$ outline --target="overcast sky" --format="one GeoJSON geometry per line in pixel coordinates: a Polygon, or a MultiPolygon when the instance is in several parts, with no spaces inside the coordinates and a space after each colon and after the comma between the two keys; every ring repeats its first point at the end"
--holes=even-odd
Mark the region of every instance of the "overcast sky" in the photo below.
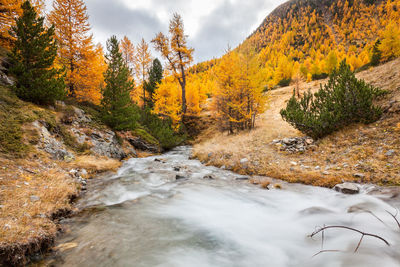
{"type": "MultiPolygon", "coordinates": [[[[188,36],[189,45],[195,49],[195,63],[221,56],[229,45],[233,48],[239,44],[260,25],[263,20],[271,11],[286,0],[85,0],[95,41],[104,44],[109,37],[114,34],[121,38],[126,35],[136,44],[143,38],[148,42],[160,31],[167,33],[169,20],[174,12],[178,12],[182,16],[185,26],[185,31],[188,36]]],[[[52,0],[46,0],[48,9],[51,9],[52,0]]]]}

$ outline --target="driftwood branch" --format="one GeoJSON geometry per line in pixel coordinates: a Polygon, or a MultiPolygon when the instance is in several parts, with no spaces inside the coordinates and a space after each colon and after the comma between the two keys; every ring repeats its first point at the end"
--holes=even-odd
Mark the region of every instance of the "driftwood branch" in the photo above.
{"type": "MultiPolygon", "coordinates": [[[[320,233],[322,234],[322,238],[321,251],[315,254],[313,257],[325,252],[341,252],[338,250],[323,250],[324,238],[324,232],[329,229],[343,229],[353,231],[358,233],[362,235],[354,251],[354,253],[356,253],[361,245],[362,242],[365,236],[369,236],[380,240],[386,244],[388,246],[390,246],[389,242],[385,239],[378,235],[367,233],[351,227],[343,226],[325,226],[313,232],[310,236],[312,238],[316,235],[320,233]]],[[[397,218],[396,221],[398,221],[397,218]]]]}
{"type": "Polygon", "coordinates": [[[396,222],[400,230],[400,223],[398,219],[397,220],[398,211],[396,208],[396,213],[394,214],[386,210],[387,213],[393,217],[393,218],[396,222]]]}
{"type": "Polygon", "coordinates": [[[312,256],[313,257],[318,256],[320,254],[328,252],[343,252],[339,250],[322,250],[312,256]]]}

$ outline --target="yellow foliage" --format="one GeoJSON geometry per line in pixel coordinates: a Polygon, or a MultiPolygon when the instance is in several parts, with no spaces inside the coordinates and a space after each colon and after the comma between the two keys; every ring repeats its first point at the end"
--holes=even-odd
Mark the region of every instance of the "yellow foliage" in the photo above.
{"type": "Polygon", "coordinates": [[[261,94],[266,82],[264,78],[258,70],[260,65],[257,57],[252,54],[243,55],[233,51],[224,56],[215,71],[218,85],[214,97],[214,107],[218,121],[222,130],[229,130],[230,134],[237,130],[251,129],[255,127],[255,122],[257,115],[263,112],[265,107],[265,97],[261,94]]]}
{"type": "Polygon", "coordinates": [[[103,81],[103,73],[105,69],[102,48],[93,46],[92,35],[88,32],[90,31],[89,18],[85,4],[82,0],[55,0],[53,3],[53,9],[48,18],[50,23],[55,24],[55,34],[59,45],[58,54],[58,64],[64,66],[67,71],[66,83],[68,87],[70,95],[79,99],[92,101],[98,103],[100,99],[100,87],[103,81]]]}
{"type": "Polygon", "coordinates": [[[395,57],[399,57],[400,55],[400,29],[399,24],[394,22],[395,21],[390,21],[388,25],[386,27],[382,35],[382,40],[381,44],[379,48],[381,50],[382,54],[382,58],[386,60],[391,59],[395,57]]]}
{"type": "MultiPolygon", "coordinates": [[[[180,121],[182,100],[180,86],[173,75],[168,75],[161,83],[157,89],[156,89],[154,98],[155,102],[154,113],[162,115],[170,116],[175,124],[180,121]]],[[[207,87],[213,82],[206,80],[207,79],[196,75],[191,75],[187,77],[186,95],[187,105],[187,115],[199,115],[202,110],[202,106],[207,98],[207,87]]]]}

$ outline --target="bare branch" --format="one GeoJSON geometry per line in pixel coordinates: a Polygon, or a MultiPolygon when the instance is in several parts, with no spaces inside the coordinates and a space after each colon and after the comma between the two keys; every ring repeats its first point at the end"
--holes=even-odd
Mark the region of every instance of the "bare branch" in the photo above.
{"type": "Polygon", "coordinates": [[[312,256],[313,257],[318,256],[320,254],[328,252],[343,252],[339,250],[322,250],[312,256]]]}
{"type": "Polygon", "coordinates": [[[398,219],[397,220],[398,211],[396,208],[396,214],[392,214],[392,213],[386,210],[387,213],[393,217],[393,218],[396,222],[400,230],[400,223],[398,219]]]}
{"type": "Polygon", "coordinates": [[[389,242],[383,238],[377,235],[363,232],[357,229],[345,226],[325,226],[311,234],[311,238],[322,231],[326,231],[324,230],[336,228],[350,230],[358,233],[364,236],[370,236],[378,239],[382,241],[387,245],[390,246],[389,242]]]}
{"type": "Polygon", "coordinates": [[[365,235],[362,235],[358,244],[354,252],[355,254],[357,252],[365,235]]]}

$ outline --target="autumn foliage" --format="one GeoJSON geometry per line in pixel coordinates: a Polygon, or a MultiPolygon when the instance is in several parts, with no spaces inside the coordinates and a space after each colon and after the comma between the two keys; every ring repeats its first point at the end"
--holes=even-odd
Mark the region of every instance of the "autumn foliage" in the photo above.
{"type": "Polygon", "coordinates": [[[257,115],[263,112],[265,107],[265,96],[263,96],[263,76],[260,76],[258,71],[259,65],[258,58],[253,55],[247,54],[240,54],[235,51],[231,51],[221,59],[221,61],[215,70],[215,74],[218,86],[214,94],[214,106],[216,114],[222,130],[228,130],[231,134],[239,130],[254,129],[257,115]]]}
{"type": "Polygon", "coordinates": [[[162,56],[167,62],[167,68],[172,74],[175,80],[179,83],[181,90],[181,111],[184,116],[187,111],[186,89],[187,81],[187,70],[192,62],[194,49],[187,47],[187,37],[184,33],[184,28],[183,21],[180,15],[174,12],[173,18],[170,20],[169,31],[169,37],[160,32],[151,42],[155,45],[155,49],[160,52],[162,56]]]}
{"type": "Polygon", "coordinates": [[[69,95],[75,97],[79,100],[91,101],[98,104],[101,96],[100,91],[103,81],[103,73],[106,68],[104,62],[103,49],[99,46],[94,45],[90,31],[89,18],[85,4],[82,0],[55,0],[53,3],[53,9],[48,18],[50,22],[55,25],[56,31],[56,37],[59,45],[58,54],[58,64],[66,68],[67,72],[66,82],[69,90],[69,95]]]}
{"type": "MultiPolygon", "coordinates": [[[[26,1],[22,0],[0,0],[0,46],[10,47],[12,43],[15,39],[11,36],[9,32],[12,26],[15,26],[15,22],[18,17],[22,15],[22,4],[26,1]]],[[[44,8],[44,0],[35,0],[31,2],[36,12],[40,14],[44,8]]]]}
{"type": "Polygon", "coordinates": [[[382,60],[385,61],[398,56],[400,37],[399,31],[400,19],[400,0],[374,1],[355,0],[351,1],[342,0],[334,1],[311,1],[290,1],[282,5],[269,15],[255,32],[240,45],[239,49],[254,49],[260,57],[262,65],[260,71],[266,74],[268,88],[273,88],[278,85],[288,85],[300,71],[302,79],[309,81],[313,79],[326,78],[343,58],[347,61],[353,71],[369,64],[372,58],[374,44],[379,37],[382,43],[379,48],[382,52],[382,60]]]}

